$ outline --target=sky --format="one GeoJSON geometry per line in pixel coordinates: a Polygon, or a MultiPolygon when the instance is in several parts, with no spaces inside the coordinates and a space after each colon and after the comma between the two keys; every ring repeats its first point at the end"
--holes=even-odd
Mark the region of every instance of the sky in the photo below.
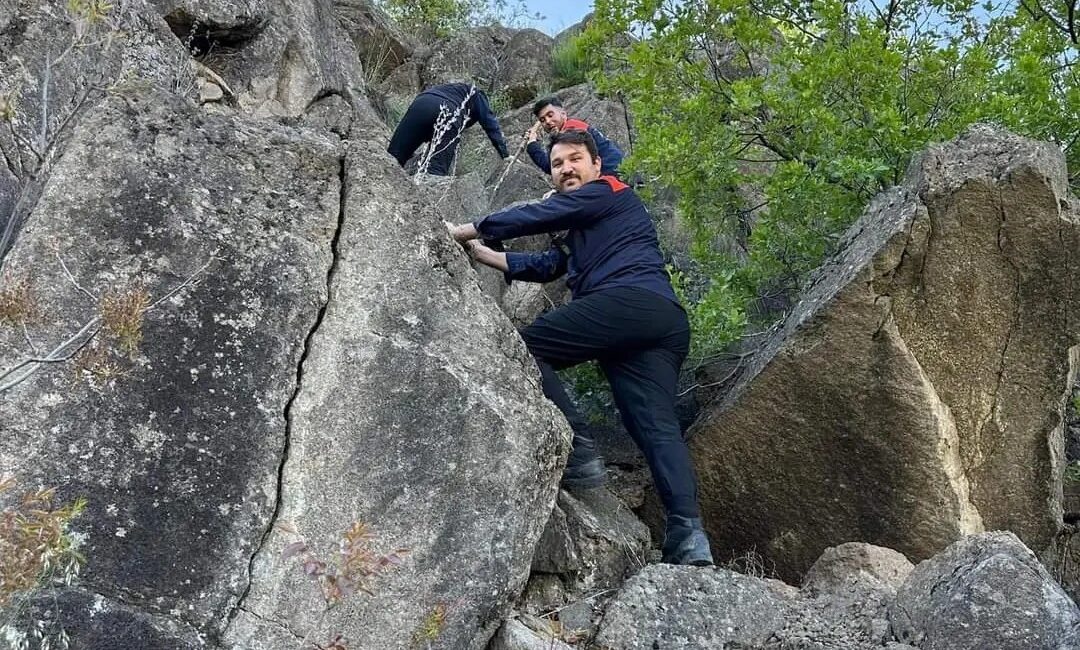
{"type": "Polygon", "coordinates": [[[538,12],[546,18],[534,26],[538,29],[553,36],[564,29],[573,25],[578,22],[588,13],[592,10],[592,2],[583,0],[524,0],[530,12],[538,12]]]}

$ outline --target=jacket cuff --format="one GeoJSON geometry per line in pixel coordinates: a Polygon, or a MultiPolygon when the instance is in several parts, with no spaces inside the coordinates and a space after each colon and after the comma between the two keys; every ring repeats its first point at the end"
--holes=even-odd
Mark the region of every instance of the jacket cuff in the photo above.
{"type": "Polygon", "coordinates": [[[508,270],[504,272],[504,278],[507,284],[511,284],[514,277],[518,274],[527,269],[526,259],[530,256],[528,254],[519,252],[505,252],[508,270]]]}

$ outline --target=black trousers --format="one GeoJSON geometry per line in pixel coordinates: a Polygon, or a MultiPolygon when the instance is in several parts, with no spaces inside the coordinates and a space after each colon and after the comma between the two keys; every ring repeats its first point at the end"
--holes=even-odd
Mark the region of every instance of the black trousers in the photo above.
{"type": "Polygon", "coordinates": [[[524,340],[540,367],[545,395],[561,409],[574,431],[574,448],[570,461],[583,462],[596,453],[594,440],[585,421],[569,397],[555,371],[591,360],[597,360],[610,383],[615,401],[627,429],[647,460],[659,495],[668,513],[688,517],[699,517],[696,481],[687,446],[682,436],[675,410],[675,393],[680,367],[688,351],[690,334],[686,313],[671,300],[645,289],[628,287],[605,290],[573,301],[540,317],[521,332],[524,340]]]}
{"type": "MultiPolygon", "coordinates": [[[[423,143],[430,141],[434,134],[434,127],[444,101],[432,95],[421,94],[416,97],[395,129],[387,150],[403,167],[423,143]]],[[[453,122],[440,138],[440,142],[431,144],[436,150],[427,169],[428,174],[443,176],[449,175],[461,138],[462,123],[465,118],[463,111],[453,122]]],[[[458,107],[449,105],[447,109],[452,114],[458,107]]]]}

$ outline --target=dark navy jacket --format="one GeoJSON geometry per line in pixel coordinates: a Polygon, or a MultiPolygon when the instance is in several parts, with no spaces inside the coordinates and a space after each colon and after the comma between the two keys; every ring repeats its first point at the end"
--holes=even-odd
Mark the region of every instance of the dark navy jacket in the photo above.
{"type": "MultiPolygon", "coordinates": [[[[505,141],[496,117],[491,109],[486,95],[477,88],[466,104],[468,118],[465,125],[466,128],[477,122],[479,122],[492,143],[502,158],[506,158],[509,154],[505,141]]],[[[462,105],[473,86],[465,83],[453,83],[437,85],[424,90],[422,94],[432,95],[441,99],[453,109],[462,105]]]]}
{"type": "MultiPolygon", "coordinates": [[[[618,168],[624,156],[620,149],[597,129],[580,120],[574,119],[567,119],[560,131],[575,130],[585,130],[591,135],[596,143],[601,162],[601,175],[618,176],[618,168]]],[[[527,151],[534,163],[546,173],[551,174],[550,160],[548,153],[544,145],[538,141],[527,144],[527,151]]]]}
{"type": "Polygon", "coordinates": [[[634,191],[614,177],[604,176],[568,193],[554,195],[545,201],[508,208],[482,218],[474,223],[482,238],[500,240],[570,229],[565,239],[570,255],[557,245],[544,253],[506,252],[509,279],[537,282],[551,281],[565,273],[574,298],[580,298],[595,292],[616,287],[640,287],[664,296],[677,303],[662,257],[655,228],[645,207],[634,191]]]}

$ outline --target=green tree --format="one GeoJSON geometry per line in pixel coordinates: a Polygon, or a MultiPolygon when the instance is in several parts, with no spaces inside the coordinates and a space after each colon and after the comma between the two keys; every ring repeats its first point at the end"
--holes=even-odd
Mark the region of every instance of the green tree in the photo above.
{"type": "Polygon", "coordinates": [[[771,292],[792,295],[875,194],[899,182],[913,156],[930,143],[954,137],[976,121],[994,122],[1031,137],[1056,143],[1064,150],[1076,186],[1080,164],[1080,89],[1075,14],[1063,0],[1055,4],[957,0],[784,0],[686,0],[596,0],[596,15],[582,39],[602,73],[594,76],[602,90],[625,96],[639,131],[628,167],[678,194],[677,214],[692,235],[695,269],[676,278],[689,304],[695,332],[695,356],[702,359],[724,347],[754,321],[762,296],[771,292]]]}
{"type": "Polygon", "coordinates": [[[510,27],[523,27],[543,18],[539,13],[529,11],[523,0],[378,0],[382,8],[406,30],[424,39],[447,37],[467,27],[498,23],[510,27]]]}

